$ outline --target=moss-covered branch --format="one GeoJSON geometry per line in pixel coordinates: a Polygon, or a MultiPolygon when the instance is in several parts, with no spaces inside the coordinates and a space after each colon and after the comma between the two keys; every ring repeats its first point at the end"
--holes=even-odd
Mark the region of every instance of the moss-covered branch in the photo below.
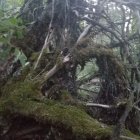
{"type": "MultiPolygon", "coordinates": [[[[112,130],[111,127],[108,127],[99,122],[87,115],[85,111],[73,106],[61,104],[53,101],[48,100],[40,102],[34,100],[30,98],[21,98],[17,96],[11,96],[10,98],[5,100],[1,98],[0,108],[0,112],[3,113],[7,112],[11,114],[12,115],[20,115],[26,117],[32,118],[32,119],[36,120],[36,122],[44,124],[49,124],[58,128],[58,131],[60,128],[70,133],[72,137],[78,140],[79,138],[82,139],[90,139],[95,140],[93,139],[100,140],[109,140],[111,135],[112,130]]],[[[135,138],[138,140],[140,137],[134,135],[130,133],[129,132],[128,136],[135,138]]]]}
{"type": "MultiPolygon", "coordinates": [[[[8,112],[8,116],[19,116],[30,118],[43,125],[48,125],[55,126],[55,128],[59,130],[57,131],[62,131],[62,130],[70,134],[72,138],[76,140],[80,139],[101,140],[109,140],[111,136],[112,130],[112,128],[105,125],[90,117],[85,111],[85,110],[74,106],[68,105],[63,104],[65,103],[60,103],[57,101],[50,100],[46,99],[42,99],[39,95],[39,91],[33,83],[28,81],[24,81],[19,84],[13,91],[5,96],[1,97],[0,102],[0,111],[1,115],[6,115],[8,112]]],[[[126,135],[137,139],[138,140],[140,137],[139,137],[127,132],[127,134],[126,135]]],[[[65,137],[67,139],[71,139],[66,136],[65,137]]],[[[7,92],[11,92],[8,89],[7,92]]]]}

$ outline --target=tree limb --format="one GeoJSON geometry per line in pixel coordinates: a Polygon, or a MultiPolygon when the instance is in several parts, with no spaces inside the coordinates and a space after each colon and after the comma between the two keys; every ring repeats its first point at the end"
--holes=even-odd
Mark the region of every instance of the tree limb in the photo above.
{"type": "Polygon", "coordinates": [[[116,33],[111,30],[107,27],[103,25],[98,22],[94,21],[96,20],[91,19],[88,17],[83,17],[82,19],[87,21],[88,22],[89,22],[93,25],[97,25],[98,26],[102,29],[106,31],[112,33],[110,34],[114,35],[115,38],[119,40],[119,42],[123,42],[122,41],[116,34],[116,33]]]}
{"type": "Polygon", "coordinates": [[[87,37],[87,33],[88,35],[90,28],[91,30],[92,25],[91,24],[87,26],[81,34],[78,39],[76,43],[77,45],[86,35],[87,37]]]}

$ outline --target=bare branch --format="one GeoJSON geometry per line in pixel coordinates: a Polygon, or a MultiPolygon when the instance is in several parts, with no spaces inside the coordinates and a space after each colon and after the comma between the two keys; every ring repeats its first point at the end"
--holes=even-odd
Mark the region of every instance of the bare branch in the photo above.
{"type": "Polygon", "coordinates": [[[102,104],[92,103],[88,102],[90,103],[86,103],[86,106],[91,107],[96,107],[108,109],[119,108],[121,106],[126,106],[126,102],[121,102],[116,105],[108,105],[102,104]]]}
{"type": "Polygon", "coordinates": [[[82,32],[77,41],[76,43],[77,45],[80,41],[81,40],[85,37],[86,37],[89,32],[90,28],[91,30],[92,25],[91,24],[87,26],[83,32],[82,32]]]}
{"type": "Polygon", "coordinates": [[[101,108],[110,109],[114,108],[114,106],[101,104],[91,103],[86,103],[86,106],[91,107],[97,107],[101,108]]]}
{"type": "Polygon", "coordinates": [[[65,57],[61,56],[59,56],[63,54],[61,54],[58,56],[59,58],[58,57],[59,61],[57,62],[56,63],[54,67],[49,71],[47,72],[43,78],[45,79],[41,81],[43,82],[42,83],[44,83],[44,81],[48,80],[50,78],[59,70],[64,66],[64,64],[70,61],[70,57],[68,56],[71,54],[69,54],[66,56],[65,57]]]}
{"type": "Polygon", "coordinates": [[[137,110],[140,111],[140,108],[134,105],[133,107],[137,110]]]}
{"type": "Polygon", "coordinates": [[[125,140],[137,140],[137,139],[125,136],[120,135],[122,136],[119,137],[125,140]]]}
{"type": "Polygon", "coordinates": [[[128,100],[123,114],[120,118],[116,126],[113,131],[112,138],[111,140],[119,140],[122,132],[124,130],[125,126],[125,122],[129,114],[133,108],[134,97],[134,93],[133,93],[129,91],[130,95],[129,94],[129,99],[128,100]]]}

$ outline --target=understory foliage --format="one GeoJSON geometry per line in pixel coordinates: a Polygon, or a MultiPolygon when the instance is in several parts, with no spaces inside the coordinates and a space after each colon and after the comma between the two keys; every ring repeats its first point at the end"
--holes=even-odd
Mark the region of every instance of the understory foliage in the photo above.
{"type": "Polygon", "coordinates": [[[1,0],[0,5],[0,75],[0,107],[1,117],[0,124],[1,130],[0,135],[2,139],[31,139],[56,140],[60,139],[65,140],[79,139],[96,140],[100,140],[139,139],[140,131],[140,114],[139,109],[140,95],[140,54],[139,50],[140,32],[140,2],[133,0],[123,0],[121,1],[115,0],[106,1],[100,0],[31,0],[17,1],[13,4],[9,5],[10,0],[5,2],[1,0]],[[12,8],[16,9],[12,12],[9,12],[12,8]],[[26,128],[21,125],[27,124],[26,128]]]}

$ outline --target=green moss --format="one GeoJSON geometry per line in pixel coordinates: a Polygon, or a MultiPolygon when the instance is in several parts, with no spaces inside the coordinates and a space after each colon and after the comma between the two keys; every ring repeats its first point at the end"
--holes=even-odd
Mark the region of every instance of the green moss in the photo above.
{"type": "MultiPolygon", "coordinates": [[[[109,140],[112,132],[112,128],[105,125],[92,118],[83,110],[73,106],[61,104],[55,101],[49,100],[44,100],[40,101],[35,100],[31,97],[20,96],[17,94],[11,94],[14,96],[9,96],[9,98],[8,99],[2,98],[0,104],[0,109],[1,113],[4,112],[8,112],[8,114],[16,114],[20,115],[34,119],[38,122],[43,124],[47,124],[54,125],[59,128],[60,127],[68,131],[73,135],[79,139],[83,140],[86,139],[105,140],[109,140]]],[[[128,134],[129,131],[127,131],[127,135],[138,139],[140,138],[130,133],[128,134]]]]}
{"type": "Polygon", "coordinates": [[[4,86],[2,89],[2,96],[9,96],[9,94],[11,94],[15,89],[19,89],[19,86],[23,83],[27,76],[30,70],[30,67],[28,66],[24,68],[21,72],[20,76],[16,77],[14,77],[8,80],[8,81],[4,86]]]}
{"type": "MultiPolygon", "coordinates": [[[[137,136],[133,134],[133,133],[128,130],[125,130],[123,134],[125,136],[131,137],[132,138],[136,138],[134,139],[139,140],[140,138],[140,136],[137,136]]],[[[123,138],[121,139],[123,140],[123,138]]],[[[125,139],[124,138],[124,140],[125,140],[125,139]]]]}
{"type": "Polygon", "coordinates": [[[62,101],[69,102],[73,102],[73,98],[67,90],[61,90],[61,93],[60,98],[62,101]]]}
{"type": "Polygon", "coordinates": [[[100,123],[93,119],[89,116],[82,110],[72,106],[68,105],[63,105],[59,103],[53,101],[47,100],[44,103],[40,102],[33,101],[33,100],[28,98],[28,99],[25,100],[24,98],[16,96],[11,96],[4,104],[4,109],[9,111],[8,112],[8,113],[17,114],[32,118],[39,122],[44,123],[50,123],[53,125],[63,126],[65,130],[72,130],[72,134],[76,136],[76,137],[80,137],[82,139],[89,137],[90,138],[94,137],[102,139],[106,137],[110,137],[111,130],[108,128],[104,128],[100,123]]]}
{"type": "Polygon", "coordinates": [[[37,52],[33,52],[35,53],[32,53],[31,57],[29,59],[32,63],[33,61],[34,63],[35,59],[36,61],[39,55],[39,53],[37,52]]]}
{"type": "Polygon", "coordinates": [[[19,84],[18,88],[17,88],[12,92],[12,96],[14,93],[14,96],[17,96],[22,98],[23,100],[23,98],[25,99],[28,98],[26,99],[31,98],[36,98],[40,96],[41,94],[39,91],[39,90],[38,86],[33,83],[34,82],[29,81],[25,81],[25,82],[19,84]]]}

